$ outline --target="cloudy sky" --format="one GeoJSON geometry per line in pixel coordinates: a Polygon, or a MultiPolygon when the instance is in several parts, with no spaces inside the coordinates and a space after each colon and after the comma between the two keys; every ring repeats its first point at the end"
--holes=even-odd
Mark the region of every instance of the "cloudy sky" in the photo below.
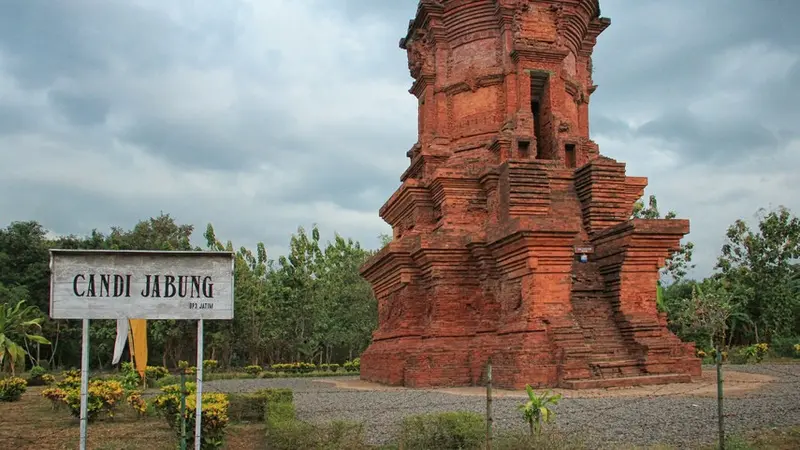
{"type": "MultiPolygon", "coordinates": [[[[416,140],[416,101],[407,91],[410,85],[405,53],[397,45],[416,9],[416,0],[1,0],[0,5],[0,226],[15,220],[36,219],[55,234],[82,233],[115,225],[130,228],[139,220],[165,212],[202,230],[210,221],[220,237],[248,247],[262,240],[273,257],[284,252],[289,238],[299,225],[318,223],[325,239],[335,231],[376,248],[378,234],[389,231],[376,212],[399,184],[399,176],[408,164],[405,153],[416,140]]],[[[592,135],[605,155],[627,162],[629,175],[650,177],[648,192],[658,195],[660,207],[692,220],[698,276],[710,272],[728,224],[740,217],[751,218],[758,208],[782,204],[800,212],[800,187],[794,175],[800,160],[800,34],[792,20],[800,16],[800,0],[600,0],[603,13],[613,24],[600,38],[595,54],[595,82],[600,86],[591,103],[592,135]]]]}

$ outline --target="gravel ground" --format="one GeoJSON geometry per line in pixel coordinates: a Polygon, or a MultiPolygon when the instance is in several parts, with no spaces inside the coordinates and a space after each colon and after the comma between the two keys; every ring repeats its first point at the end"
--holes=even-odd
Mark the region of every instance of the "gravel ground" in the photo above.
{"type": "MultiPolygon", "coordinates": [[[[565,398],[554,409],[557,413],[555,426],[566,433],[576,433],[588,442],[595,442],[611,448],[620,443],[639,445],[662,443],[684,448],[714,441],[717,428],[716,399],[686,395],[659,395],[634,397],[565,398]]],[[[485,398],[425,390],[388,389],[384,390],[357,390],[337,388],[328,383],[300,378],[296,379],[251,379],[214,381],[206,383],[207,389],[228,392],[247,392],[266,387],[293,388],[298,419],[314,422],[337,420],[364,422],[368,440],[374,443],[390,440],[403,416],[428,412],[453,411],[472,411],[485,414],[485,398]]],[[[727,434],[751,430],[800,424],[800,364],[761,364],[746,366],[725,366],[726,370],[768,375],[777,378],[759,390],[726,399],[724,405],[727,434]]],[[[518,398],[495,398],[493,404],[495,429],[499,432],[503,430],[525,430],[517,408],[522,401],[518,398]]],[[[703,370],[714,370],[712,365],[703,370]]]]}

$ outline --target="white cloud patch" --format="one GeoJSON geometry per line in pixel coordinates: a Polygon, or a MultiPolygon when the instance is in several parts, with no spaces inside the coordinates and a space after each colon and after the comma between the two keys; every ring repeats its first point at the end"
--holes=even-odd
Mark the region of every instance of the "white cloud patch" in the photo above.
{"type": "MultiPolygon", "coordinates": [[[[405,52],[396,47],[416,9],[416,0],[381,2],[360,0],[300,1],[278,0],[58,2],[31,0],[16,3],[0,15],[0,210],[5,221],[37,219],[56,234],[83,233],[113,225],[127,226],[163,211],[197,227],[198,244],[207,222],[213,223],[220,238],[250,247],[263,240],[272,258],[286,251],[289,236],[300,226],[318,224],[325,240],[336,232],[375,247],[378,233],[389,231],[377,211],[395,189],[408,163],[405,153],[416,140],[416,100],[407,92],[410,85],[405,52]]],[[[783,21],[800,2],[777,0],[783,8],[763,8],[750,1],[723,8],[724,0],[666,2],[601,0],[603,12],[614,24],[600,37],[595,57],[595,81],[600,87],[591,103],[592,134],[605,154],[627,163],[629,176],[647,176],[661,207],[693,220],[690,238],[696,243],[697,275],[710,271],[726,227],[736,218],[750,217],[759,207],[782,204],[800,212],[800,191],[791,177],[800,160],[798,97],[800,40],[791,23],[783,21]]]]}

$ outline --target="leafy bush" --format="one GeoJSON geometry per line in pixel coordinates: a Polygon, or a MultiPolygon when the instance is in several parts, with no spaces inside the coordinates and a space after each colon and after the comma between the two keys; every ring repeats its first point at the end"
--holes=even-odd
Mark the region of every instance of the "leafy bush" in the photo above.
{"type": "Polygon", "coordinates": [[[27,384],[29,386],[43,386],[53,384],[55,381],[55,377],[47,373],[46,369],[42,367],[37,365],[32,367],[28,375],[27,384]]]}
{"type": "Polygon", "coordinates": [[[129,392],[126,400],[129,406],[136,412],[139,417],[143,417],[147,415],[148,408],[147,404],[143,398],[141,391],[132,391],[129,392]]]}
{"type": "Polygon", "coordinates": [[[568,436],[549,430],[538,435],[532,435],[525,433],[503,433],[493,439],[493,444],[492,449],[497,450],[580,450],[592,448],[586,445],[582,441],[571,436],[568,436]]]}
{"type": "Polygon", "coordinates": [[[339,371],[337,370],[341,367],[340,366],[339,364],[332,363],[334,364],[321,364],[320,366],[320,370],[334,372],[339,371]]]}
{"type": "Polygon", "coordinates": [[[793,336],[789,337],[776,337],[772,339],[771,351],[775,356],[784,357],[792,357],[796,358],[800,357],[800,336],[793,336]]]}
{"type": "Polygon", "coordinates": [[[280,373],[284,372],[289,373],[308,373],[313,371],[316,369],[316,365],[312,363],[298,362],[293,363],[275,364],[271,366],[272,370],[280,373]]]}
{"type": "MultiPolygon", "coordinates": [[[[195,375],[197,370],[195,366],[190,365],[187,361],[183,360],[179,361],[178,366],[179,370],[183,370],[185,374],[190,375],[195,375]]],[[[204,368],[205,370],[205,365],[204,368]]]]}
{"type": "Polygon", "coordinates": [[[52,409],[59,409],[65,402],[66,392],[62,389],[58,387],[54,387],[50,388],[47,388],[42,391],[41,395],[51,401],[52,409]]]}
{"type": "MultiPolygon", "coordinates": [[[[124,396],[124,391],[120,382],[115,380],[94,380],[89,383],[88,394],[87,414],[89,421],[93,421],[103,413],[113,418],[116,407],[124,396]]],[[[80,417],[80,388],[78,383],[78,387],[72,386],[45,389],[42,393],[43,396],[49,399],[54,403],[54,407],[60,402],[68,406],[73,417],[80,417]]]]}
{"type": "Polygon", "coordinates": [[[40,377],[45,374],[47,373],[46,369],[38,365],[32,367],[29,373],[29,377],[31,378],[35,378],[40,377]]]}
{"type": "MultiPolygon", "coordinates": [[[[154,398],[153,405],[159,416],[164,417],[170,426],[174,426],[174,417],[179,414],[180,408],[180,384],[162,386],[161,393],[154,398]]],[[[196,384],[192,382],[185,382],[185,388],[187,397],[191,395],[196,389],[196,384]]]]}
{"type": "Polygon", "coordinates": [[[230,394],[228,398],[230,404],[228,414],[233,421],[248,421],[252,422],[264,420],[267,409],[267,404],[271,402],[286,403],[291,403],[293,400],[293,395],[291,389],[279,389],[269,388],[246,394],[230,394]]]}
{"type": "Polygon", "coordinates": [[[343,368],[348,372],[356,372],[360,371],[360,358],[356,358],[351,361],[348,361],[344,363],[343,368]]]}
{"type": "Polygon", "coordinates": [[[330,450],[337,450],[341,449],[356,450],[372,448],[364,443],[363,425],[359,423],[340,421],[336,421],[326,424],[312,424],[296,420],[291,420],[272,427],[268,429],[268,448],[272,450],[293,450],[297,449],[330,450]]]}
{"type": "Polygon", "coordinates": [[[730,357],[731,363],[736,364],[745,364],[753,362],[760,363],[766,355],[769,349],[768,344],[764,343],[761,343],[737,349],[730,357]]]}
{"type": "Polygon", "coordinates": [[[27,387],[27,382],[23,378],[17,377],[10,377],[8,378],[0,379],[0,401],[7,402],[11,402],[18,401],[26,391],[27,387]]]}
{"type": "MultiPolygon", "coordinates": [[[[224,442],[224,434],[229,421],[228,413],[229,403],[226,394],[216,393],[204,393],[201,415],[202,425],[202,436],[201,449],[213,449],[220,448],[224,442]]],[[[165,386],[161,388],[162,393],[153,400],[153,405],[157,413],[166,419],[168,424],[178,433],[180,433],[180,384],[165,386]]],[[[196,383],[186,382],[186,408],[184,416],[186,420],[186,430],[194,430],[196,403],[196,383]]],[[[189,436],[189,447],[193,446],[193,434],[189,436]]]]}
{"type": "Polygon", "coordinates": [[[439,449],[444,450],[477,449],[481,447],[485,436],[485,420],[482,415],[469,412],[444,412],[409,416],[404,419],[397,439],[404,449],[412,450],[417,449],[439,449]]]}
{"type": "Polygon", "coordinates": [[[250,365],[245,367],[244,366],[244,371],[249,374],[257,376],[258,375],[263,371],[262,367],[258,365],[250,365]]]}
{"type": "Polygon", "coordinates": [[[322,371],[314,371],[302,373],[279,372],[271,371],[265,371],[260,374],[260,377],[268,379],[273,378],[294,378],[317,377],[328,377],[335,376],[338,374],[334,372],[322,371]]]}
{"type": "Polygon", "coordinates": [[[203,364],[203,368],[204,372],[212,372],[216,370],[218,366],[218,361],[216,360],[204,360],[202,364],[203,364]]]}
{"type": "Polygon", "coordinates": [[[160,380],[170,374],[167,368],[162,366],[147,366],[145,370],[145,375],[147,379],[160,380]]]}
{"type": "MultiPolygon", "coordinates": [[[[202,396],[202,404],[201,417],[202,431],[200,448],[204,450],[209,449],[220,449],[224,444],[224,440],[226,428],[229,422],[227,411],[228,411],[229,403],[225,394],[219,393],[204,393],[202,396]]],[[[184,417],[186,421],[186,430],[195,430],[196,412],[196,395],[191,395],[186,398],[186,407],[184,417]]],[[[180,414],[177,414],[173,423],[173,429],[180,438],[180,414]]],[[[191,449],[194,445],[194,433],[187,433],[187,447],[191,449]]]]}

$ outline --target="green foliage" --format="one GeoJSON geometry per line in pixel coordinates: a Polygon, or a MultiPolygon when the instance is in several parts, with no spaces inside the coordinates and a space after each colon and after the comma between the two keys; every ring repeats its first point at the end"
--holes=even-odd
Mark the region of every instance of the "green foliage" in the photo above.
{"type": "Polygon", "coordinates": [[[18,401],[25,392],[27,388],[27,382],[23,379],[19,377],[10,377],[6,378],[0,379],[0,401],[9,402],[18,401]]]}
{"type": "MultiPolygon", "coordinates": [[[[229,423],[228,411],[229,403],[225,394],[219,393],[202,393],[201,426],[202,431],[200,447],[202,450],[223,448],[224,444],[225,431],[229,423]]],[[[186,407],[184,416],[187,430],[194,430],[196,421],[196,395],[191,395],[186,398],[186,407]]],[[[177,436],[180,437],[180,414],[178,414],[172,424],[177,436]]],[[[187,433],[187,448],[194,448],[194,433],[187,433]]]]}
{"type": "Polygon", "coordinates": [[[292,391],[288,389],[269,389],[257,392],[266,398],[266,408],[264,416],[267,439],[267,448],[271,450],[290,450],[299,449],[332,450],[345,449],[354,450],[370,448],[364,443],[363,425],[356,423],[337,421],[327,424],[312,424],[296,420],[292,391]]]}
{"type": "Polygon", "coordinates": [[[551,395],[549,389],[540,395],[536,395],[530,385],[526,385],[526,392],[528,396],[528,400],[523,404],[519,406],[525,420],[529,426],[531,435],[537,435],[541,434],[541,424],[550,422],[555,415],[550,406],[557,405],[561,398],[561,394],[551,395]]]}
{"type": "Polygon", "coordinates": [[[771,351],[775,356],[784,357],[791,357],[800,358],[800,336],[790,336],[788,337],[778,337],[772,340],[771,351]]]}
{"type": "Polygon", "coordinates": [[[218,361],[216,360],[204,360],[203,363],[203,369],[204,373],[211,372],[215,371],[217,369],[218,365],[218,361]]]}
{"type": "Polygon", "coordinates": [[[260,374],[263,370],[262,366],[256,365],[250,365],[245,367],[244,366],[244,371],[249,374],[256,376],[260,374]]]}
{"type": "Polygon", "coordinates": [[[374,448],[365,444],[363,425],[355,422],[341,421],[335,421],[325,424],[312,424],[296,420],[292,420],[268,429],[268,437],[267,448],[271,450],[293,450],[298,449],[321,450],[337,450],[341,449],[356,450],[374,448]]]}
{"type": "MultiPolygon", "coordinates": [[[[678,282],[684,279],[688,272],[696,266],[692,262],[694,246],[693,242],[686,242],[674,253],[666,260],[665,265],[661,273],[662,277],[666,282],[671,283],[678,282]]],[[[648,200],[648,204],[646,207],[643,199],[639,199],[634,205],[631,217],[637,219],[661,219],[661,214],[658,209],[657,199],[655,195],[651,195],[648,200]]],[[[670,211],[662,219],[673,219],[678,216],[674,211],[670,211]]]]}
{"type": "Polygon", "coordinates": [[[293,392],[289,389],[263,389],[252,393],[244,394],[229,394],[229,417],[234,421],[241,421],[254,422],[264,420],[267,409],[267,405],[271,403],[292,403],[293,399],[293,392]]]}
{"type": "Polygon", "coordinates": [[[548,430],[537,435],[533,435],[521,433],[503,433],[493,438],[492,450],[581,450],[594,448],[573,435],[566,435],[553,430],[548,430]]]}
{"type": "Polygon", "coordinates": [[[347,361],[343,364],[343,368],[348,372],[356,372],[360,371],[360,358],[355,358],[355,359],[351,361],[347,361]]]}
{"type": "MultiPolygon", "coordinates": [[[[315,225],[308,231],[300,227],[290,240],[288,254],[276,261],[268,259],[264,245],[259,243],[253,251],[243,248],[236,250],[234,277],[236,283],[234,321],[211,321],[206,327],[206,347],[211,360],[218,361],[216,368],[206,366],[206,373],[233,366],[260,365],[268,368],[269,363],[300,362],[319,365],[341,363],[360,354],[369,343],[377,321],[377,303],[368,284],[359,274],[358,269],[371,254],[356,242],[337,235],[325,245],[320,239],[320,232],[315,225]]],[[[41,311],[47,311],[49,294],[48,248],[128,250],[200,250],[190,245],[194,226],[179,223],[167,213],[138,222],[131,230],[113,227],[106,233],[93,230],[85,236],[67,236],[48,241],[46,231],[37,222],[15,222],[0,231],[0,306],[27,299],[41,320],[41,335],[56,343],[51,347],[40,349],[32,339],[13,338],[12,354],[16,364],[28,354],[35,365],[40,352],[50,366],[80,365],[81,322],[76,320],[48,320],[41,311]]],[[[195,326],[188,321],[148,320],[148,339],[151,350],[150,358],[161,362],[163,366],[173,367],[181,360],[194,359],[195,326]]],[[[109,366],[116,333],[116,323],[112,320],[93,320],[90,325],[90,353],[96,355],[89,363],[102,370],[109,366]]],[[[234,250],[234,244],[219,242],[212,226],[208,225],[204,234],[209,250],[234,250]]],[[[158,379],[148,374],[147,380],[158,379]]]]}
{"type": "Polygon", "coordinates": [[[27,382],[28,386],[41,386],[53,384],[55,381],[55,377],[47,373],[46,369],[42,367],[37,365],[37,366],[32,367],[28,374],[27,382]]]}
{"type": "Polygon", "coordinates": [[[800,257],[800,220],[783,206],[772,211],[758,210],[758,229],[753,231],[745,221],[738,220],[728,228],[725,243],[717,263],[719,278],[723,280],[750,321],[744,329],[748,342],[769,341],[775,337],[792,336],[800,333],[800,293],[797,282],[800,271],[797,262],[800,257]]]}
{"type": "Polygon", "coordinates": [[[696,336],[703,339],[709,348],[720,348],[726,343],[726,333],[729,329],[729,319],[733,316],[736,306],[733,302],[731,294],[721,283],[708,280],[702,284],[694,284],[691,297],[684,300],[679,313],[674,315],[673,320],[681,327],[683,336],[696,336]]]}
{"type": "Polygon", "coordinates": [[[146,379],[159,380],[170,374],[167,368],[162,366],[146,366],[145,373],[146,379]]]}
{"type": "Polygon", "coordinates": [[[333,363],[335,364],[322,364],[319,366],[320,370],[324,371],[337,372],[341,365],[333,363]]]}
{"type": "Polygon", "coordinates": [[[273,364],[271,367],[273,371],[281,373],[308,373],[312,372],[316,369],[316,365],[312,363],[298,362],[291,363],[273,364]]]}
{"type": "Polygon", "coordinates": [[[16,366],[24,363],[24,358],[28,353],[23,346],[29,341],[40,344],[51,344],[48,340],[39,334],[44,318],[35,306],[25,306],[26,300],[20,300],[15,304],[0,304],[0,371],[8,368],[13,376],[16,366]]]}
{"type": "MultiPolygon", "coordinates": [[[[87,416],[89,421],[93,421],[102,415],[113,417],[117,407],[124,397],[124,390],[122,384],[115,380],[93,380],[89,382],[87,404],[87,416]]],[[[42,396],[50,400],[55,408],[61,403],[65,404],[69,409],[73,417],[80,417],[80,383],[71,382],[67,383],[61,382],[56,388],[49,388],[42,391],[42,396]]]]}
{"type": "Polygon", "coordinates": [[[470,412],[445,412],[408,416],[403,421],[397,439],[404,449],[412,450],[433,449],[449,450],[468,449],[479,449],[484,440],[486,427],[485,420],[482,415],[470,412]]]}
{"type": "MultiPolygon", "coordinates": [[[[202,435],[201,449],[212,449],[221,448],[224,443],[225,431],[229,423],[228,409],[229,403],[227,395],[219,393],[203,393],[202,398],[202,408],[201,413],[202,435]]],[[[181,391],[179,384],[165,386],[161,388],[161,393],[153,399],[153,406],[157,414],[165,419],[170,426],[179,434],[180,430],[180,413],[181,391]]],[[[186,406],[184,417],[186,421],[186,430],[193,430],[195,426],[196,404],[196,383],[186,382],[184,391],[186,406]]],[[[189,433],[189,447],[193,446],[194,433],[189,433]]]]}

